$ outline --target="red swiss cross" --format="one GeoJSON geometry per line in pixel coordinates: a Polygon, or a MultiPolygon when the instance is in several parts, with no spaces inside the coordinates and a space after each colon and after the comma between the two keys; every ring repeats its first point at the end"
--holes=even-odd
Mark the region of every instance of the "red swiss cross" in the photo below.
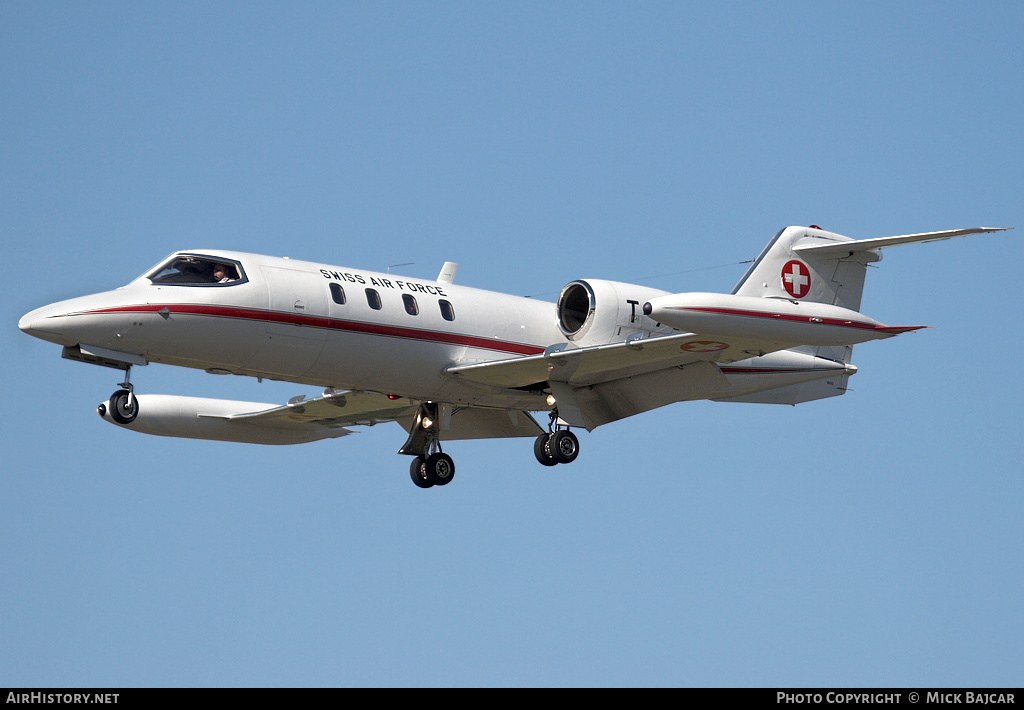
{"type": "Polygon", "coordinates": [[[791,260],[785,264],[782,270],[782,285],[789,294],[795,298],[801,298],[809,292],[811,282],[811,278],[809,270],[802,262],[795,260],[791,260]]]}

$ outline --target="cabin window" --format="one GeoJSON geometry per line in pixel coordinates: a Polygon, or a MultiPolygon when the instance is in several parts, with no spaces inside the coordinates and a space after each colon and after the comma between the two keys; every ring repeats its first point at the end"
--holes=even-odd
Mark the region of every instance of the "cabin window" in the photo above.
{"type": "Polygon", "coordinates": [[[419,311],[418,305],[415,297],[410,294],[403,294],[402,298],[404,303],[406,312],[410,315],[414,316],[418,315],[419,311]]]}
{"type": "Polygon", "coordinates": [[[179,254],[174,256],[147,275],[153,284],[188,285],[224,285],[244,282],[246,279],[239,263],[231,260],[202,255],[179,254]]]}
{"type": "Polygon", "coordinates": [[[343,288],[339,283],[332,282],[329,286],[332,298],[334,302],[340,305],[344,305],[346,302],[346,296],[343,288]]]}
{"type": "Polygon", "coordinates": [[[441,299],[439,302],[440,311],[443,318],[448,321],[454,321],[455,315],[453,306],[448,300],[441,299]]]}
{"type": "Polygon", "coordinates": [[[367,288],[365,291],[368,304],[373,310],[380,310],[382,307],[382,303],[379,294],[375,289],[367,288]]]}

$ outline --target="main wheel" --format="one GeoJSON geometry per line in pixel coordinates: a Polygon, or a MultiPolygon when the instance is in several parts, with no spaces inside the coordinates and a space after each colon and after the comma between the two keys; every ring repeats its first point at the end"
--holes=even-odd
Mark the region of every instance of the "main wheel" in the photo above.
{"type": "Polygon", "coordinates": [[[553,458],[559,463],[570,463],[575,460],[579,452],[579,443],[577,437],[571,431],[565,430],[559,430],[553,434],[549,445],[553,458]]]}
{"type": "Polygon", "coordinates": [[[546,466],[555,466],[558,462],[554,457],[550,445],[550,434],[542,434],[535,440],[534,449],[535,456],[540,463],[546,466]]]}
{"type": "Polygon", "coordinates": [[[135,420],[138,415],[139,408],[138,401],[130,391],[126,389],[119,389],[112,394],[109,401],[109,412],[112,419],[119,424],[128,424],[135,420]]]}
{"type": "Polygon", "coordinates": [[[451,457],[443,452],[438,452],[426,458],[425,469],[427,479],[434,485],[442,486],[448,484],[453,478],[455,471],[455,466],[451,457]]]}
{"type": "Polygon", "coordinates": [[[410,466],[410,476],[414,484],[421,488],[428,488],[434,485],[426,476],[425,461],[421,456],[416,456],[413,460],[410,466]]]}

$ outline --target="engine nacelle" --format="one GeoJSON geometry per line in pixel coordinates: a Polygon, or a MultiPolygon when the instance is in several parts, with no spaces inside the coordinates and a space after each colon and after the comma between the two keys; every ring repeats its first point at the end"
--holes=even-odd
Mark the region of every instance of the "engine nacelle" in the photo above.
{"type": "Polygon", "coordinates": [[[703,335],[758,339],[775,342],[827,346],[845,346],[888,337],[918,329],[923,326],[887,326],[856,311],[826,303],[710,293],[678,293],[652,299],[644,304],[642,309],[645,314],[677,329],[703,335]]]}
{"type": "Polygon", "coordinates": [[[103,419],[123,428],[153,435],[262,444],[295,444],[342,436],[352,432],[345,428],[318,425],[310,422],[300,423],[285,419],[259,422],[232,420],[234,416],[275,409],[278,405],[238,401],[155,394],[135,395],[135,413],[130,421],[121,422],[111,413],[111,403],[103,402],[97,408],[97,412],[103,419]]]}
{"type": "Polygon", "coordinates": [[[567,339],[580,346],[619,342],[636,333],[655,334],[670,333],[671,329],[644,315],[642,305],[648,301],[669,294],[664,291],[642,286],[605,280],[583,279],[569,283],[562,289],[556,307],[558,326],[567,339]]]}

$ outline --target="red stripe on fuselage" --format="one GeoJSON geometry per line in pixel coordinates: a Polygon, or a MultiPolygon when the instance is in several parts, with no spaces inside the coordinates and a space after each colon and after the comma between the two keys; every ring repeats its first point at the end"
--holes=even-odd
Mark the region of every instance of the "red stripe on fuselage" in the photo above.
{"type": "Polygon", "coordinates": [[[262,321],[408,339],[465,346],[523,355],[541,354],[545,349],[537,346],[461,334],[395,326],[257,309],[191,304],[142,304],[85,311],[79,315],[114,313],[155,313],[167,309],[172,314],[185,314],[262,321]]]}

